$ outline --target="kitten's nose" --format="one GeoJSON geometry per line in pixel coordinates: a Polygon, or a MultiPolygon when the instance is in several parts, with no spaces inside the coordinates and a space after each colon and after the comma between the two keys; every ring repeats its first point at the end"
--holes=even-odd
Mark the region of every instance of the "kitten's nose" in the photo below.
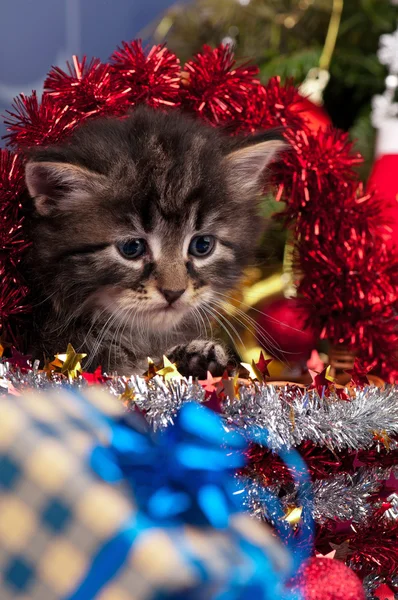
{"type": "Polygon", "coordinates": [[[172,304],[182,296],[185,291],[185,289],[179,290],[174,290],[160,289],[160,291],[170,305],[172,304]]]}

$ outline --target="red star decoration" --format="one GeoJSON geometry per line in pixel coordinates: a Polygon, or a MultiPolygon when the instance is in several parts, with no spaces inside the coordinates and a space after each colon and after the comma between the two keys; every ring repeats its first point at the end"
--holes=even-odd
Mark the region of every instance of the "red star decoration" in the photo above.
{"type": "Polygon", "coordinates": [[[207,408],[211,409],[212,410],[217,413],[221,413],[221,400],[216,391],[214,390],[208,397],[205,404],[207,408]]]}
{"type": "Polygon", "coordinates": [[[215,379],[209,371],[207,373],[207,379],[205,380],[199,380],[199,383],[203,388],[209,395],[216,391],[216,384],[217,384],[221,381],[221,377],[216,377],[215,379]]]}
{"type": "Polygon", "coordinates": [[[366,466],[366,463],[363,463],[358,457],[358,453],[356,453],[355,457],[352,464],[353,464],[353,468],[356,469],[361,467],[366,466]]]}
{"type": "Polygon", "coordinates": [[[9,362],[12,366],[17,367],[21,369],[30,369],[32,365],[28,362],[31,360],[31,356],[21,354],[19,351],[14,348],[12,348],[12,356],[11,358],[7,358],[7,362],[9,362]]]}
{"type": "Polygon", "coordinates": [[[315,371],[309,370],[309,372],[312,378],[312,384],[310,384],[309,389],[316,389],[319,395],[321,396],[326,393],[327,393],[330,387],[334,380],[329,376],[330,367],[326,367],[321,373],[315,371]]]}
{"type": "Polygon", "coordinates": [[[313,371],[320,372],[324,369],[324,363],[320,357],[319,354],[315,348],[313,351],[312,349],[311,355],[306,364],[308,369],[313,371]]]}
{"type": "Polygon", "coordinates": [[[93,385],[103,383],[108,379],[102,375],[102,367],[100,366],[92,373],[84,372],[82,373],[82,377],[87,381],[88,385],[93,385]]]}
{"type": "Polygon", "coordinates": [[[389,478],[383,482],[383,490],[382,495],[387,498],[389,496],[394,493],[398,493],[398,480],[395,476],[393,472],[391,472],[389,478]]]}
{"type": "Polygon", "coordinates": [[[370,366],[366,367],[356,358],[353,369],[346,370],[345,373],[351,375],[351,379],[350,383],[358,387],[362,387],[366,386],[370,384],[367,375],[372,369],[375,366],[376,362],[373,362],[370,366]]]}
{"type": "Polygon", "coordinates": [[[395,598],[394,592],[391,590],[387,584],[382,584],[375,590],[374,594],[377,599],[381,600],[394,600],[395,598]]]}
{"type": "Polygon", "coordinates": [[[255,364],[257,368],[263,376],[265,380],[266,377],[270,377],[270,372],[269,374],[268,366],[272,361],[274,359],[265,359],[263,352],[260,352],[259,362],[255,363],[255,364]]]}

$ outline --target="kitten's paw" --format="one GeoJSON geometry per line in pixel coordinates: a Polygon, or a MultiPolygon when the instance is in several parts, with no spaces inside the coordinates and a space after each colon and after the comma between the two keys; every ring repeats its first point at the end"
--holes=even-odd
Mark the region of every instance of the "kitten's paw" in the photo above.
{"type": "Polygon", "coordinates": [[[205,379],[208,370],[213,376],[221,376],[229,364],[229,358],[228,354],[222,345],[214,341],[202,340],[195,340],[186,345],[179,345],[172,348],[167,355],[169,359],[176,364],[179,371],[183,375],[197,377],[200,379],[205,379]]]}

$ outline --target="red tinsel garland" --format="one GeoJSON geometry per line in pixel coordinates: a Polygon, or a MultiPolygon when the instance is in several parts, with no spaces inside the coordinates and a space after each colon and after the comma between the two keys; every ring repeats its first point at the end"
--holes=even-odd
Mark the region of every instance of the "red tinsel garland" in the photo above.
{"type": "MultiPolygon", "coordinates": [[[[321,337],[328,338],[332,344],[347,344],[368,366],[377,358],[376,370],[389,382],[398,379],[398,358],[396,354],[398,319],[397,267],[385,244],[389,233],[382,223],[383,200],[376,195],[365,197],[359,188],[354,168],[362,159],[353,151],[347,135],[331,127],[321,131],[311,131],[301,113],[302,99],[291,81],[283,85],[274,77],[264,87],[256,78],[258,68],[247,64],[236,66],[231,49],[221,46],[215,49],[206,46],[181,68],[177,57],[164,46],[158,45],[145,52],[137,39],[117,49],[108,63],[74,57],[73,65],[67,64],[67,73],[56,66],[50,71],[45,84],[46,90],[40,103],[35,93],[17,98],[6,119],[8,143],[17,149],[57,142],[65,138],[83,120],[101,115],[121,115],[130,107],[142,102],[157,108],[177,107],[196,114],[212,125],[222,126],[233,133],[280,126],[291,148],[274,167],[271,179],[278,189],[278,198],[285,200],[284,220],[296,231],[296,270],[300,278],[299,293],[308,309],[309,319],[321,337]]],[[[9,327],[8,320],[15,311],[12,306],[12,285],[18,300],[18,311],[22,310],[26,291],[16,269],[25,248],[18,209],[18,200],[23,190],[23,174],[7,167],[10,155],[2,154],[2,170],[0,188],[0,210],[5,216],[0,225],[0,238],[3,250],[0,267],[6,285],[0,299],[2,309],[1,325],[9,327]]]]}

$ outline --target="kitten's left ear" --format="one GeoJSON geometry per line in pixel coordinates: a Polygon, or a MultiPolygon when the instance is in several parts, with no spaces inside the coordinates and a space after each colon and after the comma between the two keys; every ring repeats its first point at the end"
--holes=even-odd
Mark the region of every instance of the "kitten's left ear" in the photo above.
{"type": "Polygon", "coordinates": [[[229,179],[232,185],[242,192],[260,193],[263,184],[264,172],[269,163],[276,158],[279,153],[289,146],[281,139],[271,139],[254,143],[233,151],[226,156],[226,160],[229,173],[229,179]]]}
{"type": "Polygon", "coordinates": [[[25,179],[30,196],[34,199],[36,210],[41,216],[47,216],[75,210],[78,205],[83,205],[87,198],[96,191],[105,177],[79,166],[68,163],[45,161],[37,161],[33,159],[27,162],[25,170],[25,179]]]}

